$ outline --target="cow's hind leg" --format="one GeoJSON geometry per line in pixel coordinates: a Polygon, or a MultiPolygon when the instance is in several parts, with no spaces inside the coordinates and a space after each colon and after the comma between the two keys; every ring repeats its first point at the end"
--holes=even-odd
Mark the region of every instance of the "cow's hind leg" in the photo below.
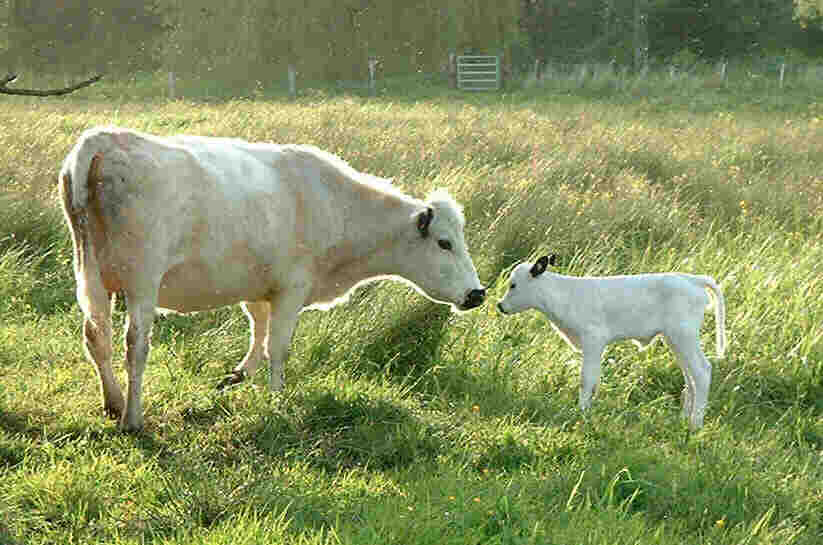
{"type": "Polygon", "coordinates": [[[85,351],[88,357],[96,366],[101,383],[104,409],[111,418],[120,418],[123,412],[125,404],[121,389],[114,375],[112,367],[112,331],[111,308],[111,296],[100,283],[96,290],[86,290],[88,315],[84,316],[83,329],[85,351]]]}
{"type": "Polygon", "coordinates": [[[127,296],[128,313],[126,331],[126,363],[128,375],[128,389],[125,409],[120,424],[121,429],[125,431],[133,431],[141,429],[143,425],[142,392],[142,380],[149,351],[151,332],[154,319],[156,296],[127,296]]]}
{"type": "Polygon", "coordinates": [[[256,302],[243,302],[242,306],[249,320],[250,330],[250,342],[248,351],[243,359],[230,374],[217,385],[219,390],[241,382],[254,374],[266,352],[266,343],[269,327],[270,303],[266,301],[258,301],[256,302]]]}
{"type": "Polygon", "coordinates": [[[687,419],[692,430],[700,429],[703,425],[705,411],[707,404],[711,380],[712,366],[705,356],[700,346],[698,331],[688,327],[688,330],[679,331],[667,336],[667,340],[681,367],[686,384],[683,392],[682,407],[682,415],[687,419]]]}

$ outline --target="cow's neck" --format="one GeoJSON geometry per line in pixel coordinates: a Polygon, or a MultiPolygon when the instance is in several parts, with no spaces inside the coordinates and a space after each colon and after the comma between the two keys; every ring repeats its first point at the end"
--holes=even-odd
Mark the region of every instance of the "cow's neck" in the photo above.
{"type": "Polygon", "coordinates": [[[314,303],[326,303],[343,296],[356,285],[370,279],[399,274],[397,266],[398,254],[407,243],[410,229],[414,229],[413,216],[425,206],[421,202],[392,195],[380,195],[365,199],[361,194],[346,210],[346,224],[357,228],[346,229],[344,237],[329,249],[318,270],[317,285],[312,298],[314,303]]]}

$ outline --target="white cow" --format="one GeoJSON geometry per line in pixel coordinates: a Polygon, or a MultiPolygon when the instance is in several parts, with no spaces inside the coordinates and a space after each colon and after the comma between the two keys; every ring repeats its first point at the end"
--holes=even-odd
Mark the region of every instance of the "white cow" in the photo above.
{"type": "Polygon", "coordinates": [[[725,350],[725,304],[721,289],[711,277],[677,273],[646,274],[598,277],[575,277],[546,272],[547,265],[554,264],[554,256],[543,256],[534,263],[521,263],[514,268],[510,276],[508,290],[497,307],[505,315],[536,308],[545,314],[553,326],[572,348],[583,353],[582,376],[579,399],[580,408],[585,411],[591,404],[592,396],[600,379],[602,354],[607,344],[624,339],[631,339],[644,349],[659,335],[664,336],[677,357],[685,379],[681,410],[693,430],[702,427],[711,379],[711,366],[701,349],[699,336],[705,310],[709,302],[706,287],[711,290],[715,299],[716,329],[716,349],[720,358],[725,350]]]}
{"type": "Polygon", "coordinates": [[[426,296],[464,311],[482,304],[485,294],[463,239],[464,218],[458,205],[443,191],[434,192],[427,203],[404,195],[384,180],[358,172],[337,157],[310,146],[263,144],[231,139],[188,136],[159,137],[120,128],[105,127],[86,130],[64,162],[60,174],[63,209],[73,237],[77,297],[84,315],[85,352],[98,368],[106,412],[119,419],[123,431],[142,428],[141,386],[155,309],[185,312],[201,311],[241,302],[251,324],[250,348],[228,382],[237,382],[254,373],[263,357],[270,358],[270,389],[282,389],[282,368],[299,313],[306,308],[327,308],[345,299],[355,286],[383,277],[405,280],[426,296]],[[125,401],[112,370],[111,300],[116,291],[124,293],[127,305],[126,362],[129,387],[125,401]]]}

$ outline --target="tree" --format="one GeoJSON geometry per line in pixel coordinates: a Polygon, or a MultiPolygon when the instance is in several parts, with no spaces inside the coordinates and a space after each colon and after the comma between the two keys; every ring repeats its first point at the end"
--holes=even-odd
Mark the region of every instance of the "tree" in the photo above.
{"type": "Polygon", "coordinates": [[[614,3],[603,0],[581,0],[574,2],[559,0],[523,0],[521,4],[520,27],[527,36],[532,50],[537,58],[570,61],[588,60],[607,57],[610,44],[602,39],[610,25],[610,17],[614,23],[616,11],[614,3]]]}
{"type": "Polygon", "coordinates": [[[23,89],[13,89],[8,87],[8,84],[16,80],[17,76],[14,74],[10,74],[0,79],[0,94],[31,96],[37,96],[39,97],[65,95],[93,84],[101,79],[103,75],[98,75],[86,80],[64,88],[47,90],[23,89]]]}
{"type": "Polygon", "coordinates": [[[649,36],[650,46],[656,56],[665,58],[683,49],[689,49],[698,56],[710,59],[743,55],[761,51],[779,50],[789,46],[796,27],[793,17],[793,3],[789,0],[717,0],[710,2],[703,0],[668,0],[656,3],[649,13],[649,36]]]}
{"type": "Polygon", "coordinates": [[[156,1],[108,0],[10,0],[7,22],[9,39],[9,49],[4,56],[10,68],[25,68],[39,73],[66,74],[76,72],[86,72],[90,69],[127,72],[139,66],[149,70],[157,67],[158,51],[155,45],[166,31],[162,9],[156,1]]]}

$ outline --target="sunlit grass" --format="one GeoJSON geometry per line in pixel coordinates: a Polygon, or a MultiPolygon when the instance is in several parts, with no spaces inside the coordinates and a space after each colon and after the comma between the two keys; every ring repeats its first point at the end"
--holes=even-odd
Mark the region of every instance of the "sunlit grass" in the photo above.
{"type": "MultiPolygon", "coordinates": [[[[819,105],[797,102],[790,111],[695,107],[686,100],[661,109],[659,95],[609,101],[580,99],[548,88],[499,97],[439,95],[427,101],[310,94],[293,101],[232,101],[217,103],[76,99],[56,101],[9,100],[0,112],[0,181],[5,189],[0,204],[0,543],[593,543],[820,543],[823,430],[823,143],[819,105]],[[358,169],[394,179],[394,184],[421,198],[434,187],[447,186],[465,206],[469,247],[493,301],[474,312],[456,315],[396,283],[362,289],[342,308],[303,314],[286,368],[287,390],[277,397],[266,393],[264,372],[249,385],[219,395],[213,387],[246,350],[247,328],[239,309],[158,319],[145,381],[146,431],[124,436],[104,417],[95,372],[83,356],[68,237],[58,208],[54,181],[59,164],[83,129],[98,124],[116,124],[165,135],[180,132],[313,144],[339,154],[358,169]],[[730,343],[725,360],[714,358],[714,317],[707,313],[702,340],[715,369],[705,430],[689,435],[677,409],[683,377],[662,342],[641,353],[627,342],[607,349],[602,386],[586,419],[576,409],[580,361],[536,313],[503,318],[493,309],[508,269],[516,262],[550,250],[560,256],[559,270],[571,274],[615,274],[676,270],[713,275],[725,289],[730,343]]],[[[122,331],[118,326],[117,368],[122,379],[122,331]]]]}

